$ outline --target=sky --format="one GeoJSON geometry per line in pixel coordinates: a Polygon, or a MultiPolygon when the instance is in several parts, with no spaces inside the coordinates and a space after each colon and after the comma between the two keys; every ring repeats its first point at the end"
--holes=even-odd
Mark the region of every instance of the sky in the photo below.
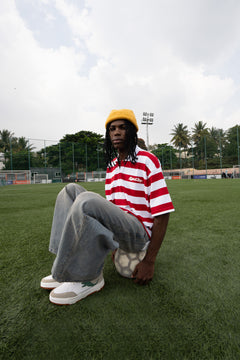
{"type": "Polygon", "coordinates": [[[0,7],[0,130],[7,129],[18,137],[23,136],[30,140],[39,139],[56,142],[66,134],[73,134],[82,130],[89,130],[104,135],[105,131],[105,121],[112,109],[128,108],[133,110],[137,118],[139,126],[138,136],[146,140],[146,125],[141,124],[143,112],[154,112],[154,123],[149,127],[149,144],[171,143],[173,127],[181,122],[191,131],[197,121],[203,121],[209,128],[214,127],[225,130],[240,123],[240,0],[234,0],[41,0],[1,0],[0,7]]]}

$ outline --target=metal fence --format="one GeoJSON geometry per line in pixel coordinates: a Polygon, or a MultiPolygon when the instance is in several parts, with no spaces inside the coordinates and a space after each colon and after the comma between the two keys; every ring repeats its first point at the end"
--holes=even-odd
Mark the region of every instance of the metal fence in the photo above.
{"type": "MultiPolygon", "coordinates": [[[[98,178],[91,174],[105,172],[106,167],[103,154],[102,145],[98,144],[67,142],[59,142],[54,140],[34,139],[29,139],[27,148],[22,150],[14,149],[13,145],[9,143],[9,150],[4,154],[0,154],[0,169],[4,169],[12,171],[19,170],[30,170],[32,174],[36,173],[41,174],[48,174],[48,178],[54,181],[58,181],[60,177],[64,182],[70,179],[74,181],[82,181],[83,177],[86,181],[95,181],[90,179],[98,178]]],[[[222,175],[224,172],[228,177],[230,173],[235,177],[239,177],[239,168],[240,164],[239,153],[239,138],[237,132],[233,150],[234,156],[230,157],[223,149],[220,140],[216,152],[211,152],[211,144],[205,136],[202,142],[202,149],[201,156],[197,156],[192,147],[186,151],[176,150],[171,145],[165,144],[158,146],[158,153],[155,152],[161,162],[166,177],[171,178],[193,178],[197,176],[222,175]],[[191,167],[193,171],[189,173],[191,167]]],[[[101,174],[100,178],[104,178],[101,174]]]]}
{"type": "Polygon", "coordinates": [[[0,168],[7,170],[26,169],[33,171],[38,168],[45,172],[52,167],[54,173],[57,168],[56,172],[60,172],[60,176],[66,176],[69,174],[74,174],[77,172],[84,172],[105,170],[105,164],[102,147],[97,144],[77,143],[72,142],[54,143],[50,140],[42,140],[42,141],[31,143],[30,140],[26,149],[20,151],[10,147],[8,152],[1,155],[0,162],[0,168]],[[40,147],[41,143],[45,146],[40,147]]]}

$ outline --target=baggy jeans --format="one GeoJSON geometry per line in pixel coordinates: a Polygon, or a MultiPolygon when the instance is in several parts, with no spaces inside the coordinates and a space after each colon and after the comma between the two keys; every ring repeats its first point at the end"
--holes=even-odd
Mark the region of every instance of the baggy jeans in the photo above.
{"type": "Polygon", "coordinates": [[[129,252],[137,252],[143,249],[149,241],[147,233],[140,221],[134,216],[124,211],[98,194],[87,191],[82,187],[74,183],[70,183],[61,190],[57,197],[55,207],[52,225],[49,250],[56,255],[52,269],[52,274],[53,278],[60,282],[77,282],[91,280],[99,276],[103,268],[105,258],[109,252],[119,248],[129,252]]]}

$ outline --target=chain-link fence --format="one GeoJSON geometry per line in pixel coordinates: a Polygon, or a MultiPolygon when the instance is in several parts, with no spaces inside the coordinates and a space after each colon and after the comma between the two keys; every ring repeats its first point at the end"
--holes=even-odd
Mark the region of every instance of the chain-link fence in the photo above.
{"type": "Polygon", "coordinates": [[[8,151],[3,154],[0,160],[1,168],[5,170],[12,170],[27,169],[34,172],[49,173],[51,177],[65,177],[70,174],[74,174],[78,172],[101,171],[105,170],[105,164],[102,147],[102,144],[81,143],[71,142],[54,143],[50,140],[42,140],[30,139],[25,149],[15,149],[10,146],[8,151]]]}
{"type": "MultiPolygon", "coordinates": [[[[29,139],[23,148],[15,148],[11,142],[5,148],[5,152],[0,154],[0,169],[13,171],[18,170],[31,170],[32,178],[37,174],[47,174],[49,179],[53,182],[62,181],[96,181],[96,179],[104,179],[106,168],[103,151],[103,142],[74,142],[34,139],[29,139]]],[[[170,179],[187,178],[208,178],[212,176],[219,177],[239,177],[239,140],[237,131],[237,136],[232,143],[228,142],[223,145],[220,140],[214,143],[213,139],[203,136],[197,147],[193,146],[186,149],[181,148],[181,146],[177,149],[168,144],[157,145],[153,147],[152,151],[159,159],[162,165],[165,177],[170,179]]]]}

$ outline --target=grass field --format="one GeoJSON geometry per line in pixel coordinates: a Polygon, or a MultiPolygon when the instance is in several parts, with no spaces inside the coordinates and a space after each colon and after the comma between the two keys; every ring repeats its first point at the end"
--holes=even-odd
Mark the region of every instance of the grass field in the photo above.
{"type": "MultiPolygon", "coordinates": [[[[146,360],[153,359],[188,359],[205,360],[220,359],[228,360],[240,359],[240,285],[239,280],[240,248],[240,182],[237,178],[226,180],[189,180],[169,181],[168,185],[176,210],[171,216],[167,234],[157,259],[155,278],[149,286],[143,287],[136,285],[130,280],[122,278],[117,274],[111,262],[110,256],[106,259],[104,274],[106,284],[104,290],[81,301],[74,305],[61,307],[51,304],[48,299],[48,291],[39,288],[40,278],[49,274],[54,256],[48,252],[48,244],[54,205],[57,193],[62,188],[63,184],[6,186],[0,188],[0,239],[1,243],[0,262],[1,272],[0,359],[76,359],[87,360],[100,359],[146,360]]],[[[87,183],[86,188],[104,195],[104,183],[87,183]]]]}

